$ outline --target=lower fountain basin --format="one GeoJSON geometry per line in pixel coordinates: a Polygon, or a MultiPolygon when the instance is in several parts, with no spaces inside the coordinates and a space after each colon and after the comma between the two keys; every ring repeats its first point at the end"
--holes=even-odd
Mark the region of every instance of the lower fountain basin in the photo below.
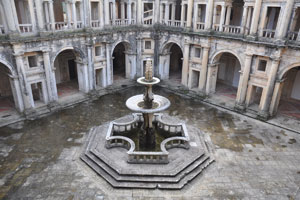
{"type": "Polygon", "coordinates": [[[144,113],[153,113],[160,112],[167,109],[170,105],[171,104],[169,100],[166,98],[162,96],[158,95],[152,95],[154,96],[153,105],[154,105],[153,108],[149,109],[145,108],[142,106],[144,101],[144,97],[141,93],[141,95],[137,95],[129,98],[126,102],[126,106],[131,110],[135,112],[144,113]]]}

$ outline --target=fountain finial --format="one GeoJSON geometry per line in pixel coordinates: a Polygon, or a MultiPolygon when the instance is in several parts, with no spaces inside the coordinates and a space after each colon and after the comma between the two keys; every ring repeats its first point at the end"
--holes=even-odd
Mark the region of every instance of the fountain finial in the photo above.
{"type": "Polygon", "coordinates": [[[153,81],[153,73],[152,60],[148,59],[147,59],[146,63],[145,76],[145,80],[149,82],[153,81]]]}

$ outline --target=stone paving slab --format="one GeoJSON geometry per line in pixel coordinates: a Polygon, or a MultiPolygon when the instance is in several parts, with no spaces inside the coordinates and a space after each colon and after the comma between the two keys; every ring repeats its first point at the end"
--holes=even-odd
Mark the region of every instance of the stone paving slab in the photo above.
{"type": "Polygon", "coordinates": [[[209,135],[214,147],[213,152],[216,161],[213,165],[206,169],[204,173],[189,183],[181,190],[161,190],[155,189],[151,190],[139,189],[115,189],[95,173],[79,159],[90,128],[96,125],[105,123],[130,113],[121,102],[125,102],[128,97],[140,91],[136,89],[132,91],[126,90],[122,92],[102,98],[97,101],[78,106],[35,121],[0,129],[0,199],[92,199],[124,200],[143,199],[176,200],[221,199],[277,199],[295,200],[300,199],[300,134],[277,127],[243,116],[221,110],[160,90],[153,90],[157,94],[164,95],[170,99],[172,105],[166,113],[200,129],[209,135]]]}

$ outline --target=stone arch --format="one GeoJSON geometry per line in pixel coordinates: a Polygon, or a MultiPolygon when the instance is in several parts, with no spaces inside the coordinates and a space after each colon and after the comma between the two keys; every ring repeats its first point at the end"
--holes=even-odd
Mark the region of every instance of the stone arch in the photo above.
{"type": "Polygon", "coordinates": [[[111,50],[112,48],[111,52],[111,56],[112,56],[114,51],[117,45],[118,46],[121,42],[124,46],[125,48],[125,51],[132,51],[132,44],[129,44],[131,43],[127,40],[119,40],[113,44],[111,50]]]}
{"type": "Polygon", "coordinates": [[[210,72],[208,75],[208,79],[207,90],[210,93],[216,93],[219,95],[223,95],[235,99],[236,97],[240,79],[240,72],[242,68],[243,64],[242,60],[237,53],[231,50],[219,50],[212,54],[210,61],[210,72]],[[234,65],[231,64],[234,63],[234,65]]]}
{"type": "Polygon", "coordinates": [[[80,91],[84,92],[88,92],[89,88],[87,77],[88,70],[87,67],[87,59],[83,51],[77,47],[68,46],[62,48],[57,51],[51,62],[51,66],[55,69],[55,77],[54,79],[56,87],[54,89],[53,93],[57,94],[56,95],[55,99],[58,99],[59,97],[63,97],[77,93],[80,91]]]}
{"type": "Polygon", "coordinates": [[[0,104],[6,106],[8,110],[16,108],[20,112],[24,111],[24,105],[21,91],[19,79],[17,78],[17,74],[10,63],[6,60],[0,59],[0,104]],[[3,88],[5,88],[5,91],[2,91],[1,85],[3,84],[3,88]],[[7,73],[5,73],[5,70],[7,70],[7,73]]]}
{"type": "Polygon", "coordinates": [[[10,75],[15,76],[17,76],[17,74],[13,67],[12,68],[13,65],[7,61],[0,58],[0,63],[1,63],[6,66],[9,71],[10,71],[10,75]]]}
{"type": "Polygon", "coordinates": [[[278,72],[278,78],[274,88],[272,101],[271,104],[270,109],[270,113],[273,117],[277,112],[277,111],[281,114],[288,116],[295,117],[299,119],[300,119],[300,83],[300,63],[294,63],[287,67],[278,72]]]}
{"type": "Polygon", "coordinates": [[[159,74],[162,79],[171,79],[174,81],[181,83],[182,69],[183,48],[182,47],[178,42],[171,40],[162,45],[162,47],[160,51],[159,68],[159,74]]]}
{"type": "Polygon", "coordinates": [[[281,80],[283,79],[287,72],[293,68],[298,67],[300,66],[300,62],[296,63],[295,63],[288,66],[288,67],[283,69],[278,72],[278,79],[281,80]]]}
{"type": "Polygon", "coordinates": [[[176,44],[179,48],[180,46],[180,48],[183,53],[183,46],[178,42],[174,40],[169,40],[167,41],[163,44],[161,49],[160,52],[161,54],[168,53],[170,50],[173,44],[176,44]]]}
{"type": "Polygon", "coordinates": [[[132,45],[129,41],[125,40],[121,40],[116,42],[112,45],[111,56],[113,58],[112,65],[112,76],[114,81],[124,79],[133,78],[134,74],[134,68],[133,70],[135,60],[132,55],[132,45]]]}
{"type": "Polygon", "coordinates": [[[58,50],[53,57],[51,62],[51,66],[53,66],[55,60],[60,53],[66,50],[73,50],[75,55],[78,59],[79,61],[84,62],[86,60],[86,56],[82,50],[80,48],[71,46],[66,46],[68,47],[64,47],[58,50]]]}
{"type": "Polygon", "coordinates": [[[229,53],[235,56],[238,60],[240,64],[242,69],[243,69],[243,61],[237,53],[231,50],[221,50],[214,52],[211,57],[210,60],[210,64],[214,64],[218,62],[221,57],[223,53],[229,53]]]}

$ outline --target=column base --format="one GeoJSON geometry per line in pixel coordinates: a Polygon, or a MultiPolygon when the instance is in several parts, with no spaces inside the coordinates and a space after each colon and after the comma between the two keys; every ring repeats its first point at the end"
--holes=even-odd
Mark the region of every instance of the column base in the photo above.
{"type": "Polygon", "coordinates": [[[265,111],[259,111],[257,115],[257,117],[259,120],[266,121],[270,118],[270,116],[269,112],[265,111]]]}
{"type": "Polygon", "coordinates": [[[246,108],[246,105],[245,104],[235,103],[234,110],[240,113],[245,112],[246,108]]]}
{"type": "Polygon", "coordinates": [[[254,41],[258,40],[258,35],[256,34],[254,35],[247,35],[246,38],[247,40],[254,41]]]}
{"type": "Polygon", "coordinates": [[[276,39],[275,42],[275,44],[280,45],[285,45],[286,41],[282,39],[276,39]]]}

